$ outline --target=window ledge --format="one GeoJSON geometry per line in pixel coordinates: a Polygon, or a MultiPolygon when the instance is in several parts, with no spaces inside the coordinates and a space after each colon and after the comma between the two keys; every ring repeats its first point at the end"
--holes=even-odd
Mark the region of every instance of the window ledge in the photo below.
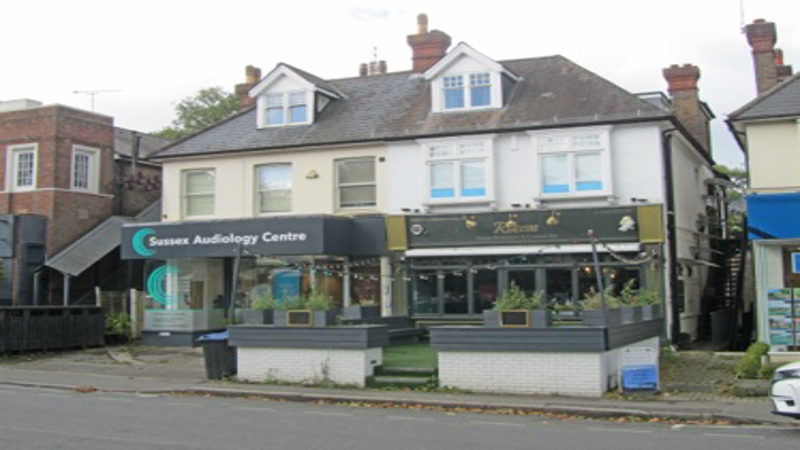
{"type": "Polygon", "coordinates": [[[604,200],[610,203],[615,203],[617,198],[610,193],[602,193],[600,194],[575,194],[553,195],[532,197],[534,202],[540,204],[551,202],[566,202],[573,201],[596,200],[604,200]]]}
{"type": "Polygon", "coordinates": [[[451,200],[433,201],[429,200],[421,204],[426,207],[449,206],[472,205],[480,205],[491,204],[495,202],[495,199],[491,198],[484,198],[486,199],[463,200],[451,200]]]}

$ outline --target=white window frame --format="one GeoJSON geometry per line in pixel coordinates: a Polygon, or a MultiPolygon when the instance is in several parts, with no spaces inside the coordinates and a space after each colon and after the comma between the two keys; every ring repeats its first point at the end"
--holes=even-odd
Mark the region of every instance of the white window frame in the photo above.
{"type": "Polygon", "coordinates": [[[495,192],[494,185],[494,159],[493,136],[484,136],[477,138],[465,138],[421,141],[425,157],[425,193],[426,205],[444,204],[485,203],[494,201],[495,192]],[[484,162],[484,182],[485,196],[463,196],[462,167],[463,162],[484,162]],[[454,193],[453,197],[433,197],[432,192],[433,187],[431,167],[434,163],[447,162],[453,163],[453,185],[454,193]],[[484,146],[480,154],[462,153],[468,146],[479,144],[484,146]],[[438,149],[443,150],[442,154],[437,155],[432,153],[438,149]],[[443,152],[449,148],[450,152],[443,152]]]}
{"type": "Polygon", "coordinates": [[[377,158],[370,156],[368,157],[358,157],[337,159],[334,161],[335,181],[335,199],[336,209],[344,211],[361,210],[368,210],[372,211],[376,209],[378,204],[378,187],[377,158]],[[371,161],[373,164],[373,182],[348,183],[341,183],[339,179],[339,164],[351,161],[371,161]],[[375,195],[374,204],[370,205],[348,206],[342,206],[341,201],[341,187],[358,187],[360,186],[375,186],[375,195]]]}
{"type": "Polygon", "coordinates": [[[100,149],[81,145],[73,145],[72,150],[70,170],[70,186],[71,190],[95,193],[99,193],[99,187],[101,159],[101,153],[100,149]],[[76,159],[78,155],[85,155],[89,157],[89,166],[87,169],[87,187],[76,186],[76,159]]]}
{"type": "Polygon", "coordinates": [[[263,101],[259,103],[259,120],[262,128],[281,127],[287,126],[306,125],[311,124],[314,112],[313,109],[313,92],[305,90],[292,90],[284,92],[267,92],[262,95],[263,101]],[[303,94],[306,110],[306,120],[302,122],[291,122],[291,108],[300,104],[292,104],[290,100],[293,94],[303,94]],[[269,96],[281,96],[281,105],[283,117],[283,121],[279,123],[270,123],[268,110],[273,108],[269,107],[269,96]]]}
{"type": "Polygon", "coordinates": [[[594,127],[565,131],[553,132],[542,131],[530,132],[534,152],[533,171],[535,175],[534,198],[541,200],[567,198],[578,198],[611,197],[613,193],[613,186],[610,135],[611,127],[594,127]],[[542,172],[543,166],[542,159],[548,155],[567,155],[568,185],[568,192],[560,193],[545,193],[543,187],[544,178],[542,172]],[[600,156],[601,189],[584,191],[577,190],[576,169],[576,155],[596,154],[600,156]],[[581,143],[581,138],[595,135],[597,143],[590,145],[581,143]],[[557,143],[562,144],[559,148],[557,143]]]}
{"type": "Polygon", "coordinates": [[[216,211],[216,190],[217,184],[216,169],[212,168],[193,168],[191,169],[186,169],[181,171],[181,212],[183,218],[196,218],[211,217],[215,215],[216,211]],[[194,173],[197,172],[210,172],[214,180],[214,184],[213,189],[209,192],[188,194],[187,189],[187,178],[190,173],[194,173]],[[189,195],[196,196],[211,195],[212,199],[212,212],[209,214],[189,214],[188,207],[188,199],[189,195]]]}
{"type": "Polygon", "coordinates": [[[502,106],[502,79],[500,73],[488,69],[484,70],[454,73],[443,73],[435,80],[435,89],[432,90],[433,100],[432,104],[434,112],[447,113],[455,113],[469,111],[477,111],[489,109],[498,108],[502,106]],[[478,106],[472,106],[471,83],[471,76],[488,74],[489,78],[489,83],[490,101],[488,105],[478,106]],[[445,88],[445,78],[450,78],[453,77],[460,77],[462,81],[462,88],[464,91],[464,106],[460,108],[447,108],[445,92],[450,88],[445,88]]]}
{"type": "Polygon", "coordinates": [[[255,204],[254,209],[257,215],[261,216],[264,215],[277,215],[289,213],[292,211],[293,171],[292,163],[266,163],[264,164],[259,164],[255,166],[255,204]],[[264,190],[260,189],[260,172],[262,168],[270,167],[274,167],[277,166],[285,166],[289,168],[290,175],[289,198],[289,208],[284,211],[261,211],[261,193],[270,191],[270,189],[264,190]]]}
{"type": "Polygon", "coordinates": [[[38,143],[29,143],[25,144],[11,145],[7,147],[7,161],[6,168],[7,190],[13,192],[19,192],[36,190],[38,182],[37,178],[38,172],[38,143]],[[28,153],[33,155],[32,180],[32,185],[18,186],[18,155],[28,153]]]}

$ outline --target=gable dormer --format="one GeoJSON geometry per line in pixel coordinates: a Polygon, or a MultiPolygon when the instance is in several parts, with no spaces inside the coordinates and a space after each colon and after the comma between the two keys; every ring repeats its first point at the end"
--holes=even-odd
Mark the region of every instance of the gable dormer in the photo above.
{"type": "Polygon", "coordinates": [[[284,63],[280,63],[263,79],[249,91],[248,95],[255,100],[257,111],[257,128],[279,127],[312,124],[318,115],[330,101],[343,98],[333,86],[321,79],[284,63]]]}
{"type": "Polygon", "coordinates": [[[431,83],[431,90],[432,112],[439,113],[461,112],[504,107],[504,81],[518,82],[520,78],[498,63],[475,50],[465,43],[461,43],[422,75],[431,83]]]}

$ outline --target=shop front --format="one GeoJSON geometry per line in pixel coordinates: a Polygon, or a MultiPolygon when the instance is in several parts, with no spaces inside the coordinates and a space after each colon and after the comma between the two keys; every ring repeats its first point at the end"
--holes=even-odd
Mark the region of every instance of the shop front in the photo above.
{"type": "Polygon", "coordinates": [[[259,298],[271,296],[277,304],[308,295],[313,291],[323,293],[332,299],[335,306],[371,301],[381,304],[391,304],[390,295],[380,295],[391,290],[383,286],[382,266],[385,262],[386,246],[384,217],[349,218],[334,216],[294,216],[290,217],[192,222],[139,224],[124,227],[122,253],[123,259],[146,259],[146,302],[143,341],[146,345],[191,345],[198,336],[213,330],[223,329],[231,320],[231,311],[251,308],[259,298]]]}
{"type": "Polygon", "coordinates": [[[772,356],[783,354],[788,357],[796,357],[800,352],[800,194],[794,193],[785,194],[766,194],[747,196],[749,237],[753,245],[756,280],[757,316],[758,340],[770,344],[772,356]]]}
{"type": "Polygon", "coordinates": [[[600,269],[604,287],[609,285],[617,296],[628,281],[635,280],[634,286],[663,291],[662,249],[663,240],[662,210],[659,204],[643,206],[528,211],[524,210],[491,213],[407,216],[408,249],[405,253],[410,311],[416,320],[478,320],[484,309],[490,309],[499,294],[513,284],[529,294],[540,291],[551,306],[571,307],[597,287],[596,266],[600,269]],[[594,264],[592,240],[597,253],[598,265],[594,264]]]}

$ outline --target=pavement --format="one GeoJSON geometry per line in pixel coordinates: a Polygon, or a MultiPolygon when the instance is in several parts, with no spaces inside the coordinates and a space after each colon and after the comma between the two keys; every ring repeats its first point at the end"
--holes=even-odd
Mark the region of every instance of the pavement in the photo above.
{"type": "Polygon", "coordinates": [[[611,394],[601,398],[585,398],[558,396],[482,394],[439,391],[430,392],[401,390],[320,388],[292,385],[248,384],[231,381],[212,381],[205,378],[204,360],[200,349],[120,347],[51,354],[22,356],[0,359],[0,385],[7,385],[72,390],[83,392],[111,392],[168,395],[234,396],[269,400],[350,404],[384,408],[401,407],[482,411],[498,413],[523,413],[628,420],[695,422],[712,422],[720,424],[772,425],[800,428],[800,421],[771,414],[772,404],[767,397],[738,398],[731,396],[670,393],[644,397],[627,397],[611,394]]]}

